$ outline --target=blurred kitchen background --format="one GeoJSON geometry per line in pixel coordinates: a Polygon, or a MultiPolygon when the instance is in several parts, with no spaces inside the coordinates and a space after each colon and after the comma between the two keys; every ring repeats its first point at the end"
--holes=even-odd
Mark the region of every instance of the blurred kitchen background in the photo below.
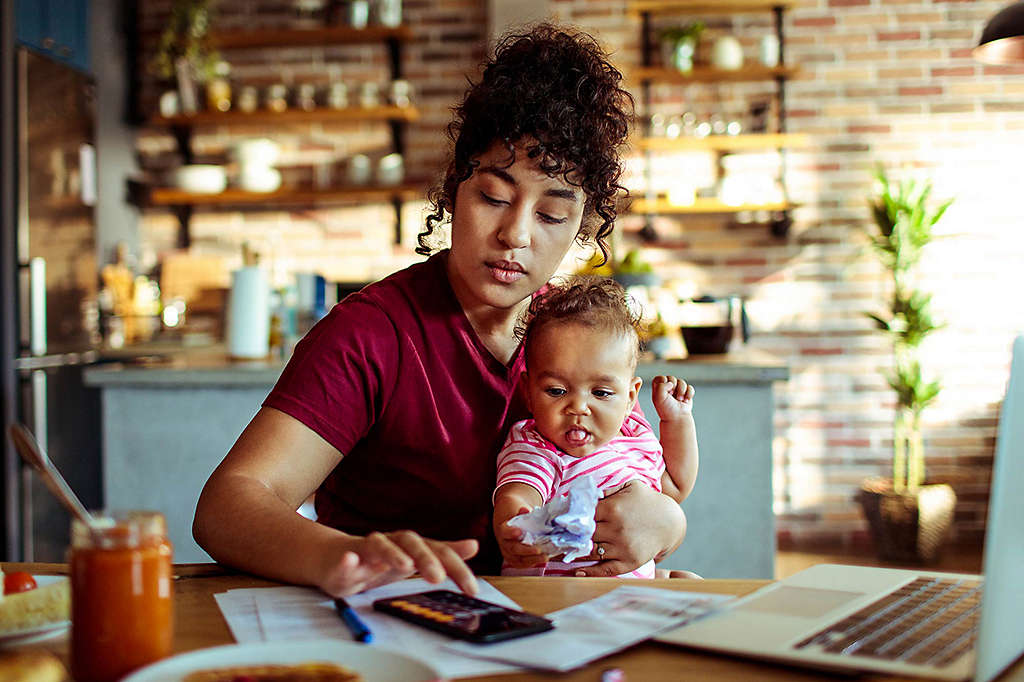
{"type": "MultiPolygon", "coordinates": [[[[766,549],[871,556],[871,539],[854,496],[863,478],[889,471],[895,398],[883,372],[893,363],[889,342],[864,314],[888,303],[887,277],[864,237],[876,169],[931,181],[935,200],[953,199],[921,261],[918,283],[932,295],[933,314],[945,324],[922,347],[922,362],[944,387],[923,418],[929,477],[952,484],[958,496],[951,541],[965,552],[976,552],[983,536],[990,468],[1012,337],[1024,327],[1018,292],[1024,291],[1024,214],[1018,165],[1024,154],[1024,65],[984,65],[971,57],[985,22],[1006,4],[1003,0],[795,0],[791,2],[643,2],[635,0],[350,0],[138,0],[3,0],[3,404],[5,423],[26,422],[90,506],[145,504],[166,491],[169,521],[186,534],[197,489],[260,403],[297,338],[343,295],[411,263],[426,210],[425,190],[438,178],[446,148],[439,142],[451,110],[493,39],[509,26],[545,17],[590,31],[608,48],[637,101],[638,120],[625,181],[634,198],[619,214],[612,265],[667,337],[644,361],[677,362],[680,376],[766,399],[758,477],[703,441],[700,490],[758,489],[765,495],[756,540],[766,549]],[[716,325],[735,319],[734,335],[699,355],[680,327],[716,325]],[[691,71],[668,45],[700,21],[691,71]],[[70,319],[83,320],[69,349],[57,345],[70,319]],[[71,232],[84,205],[95,231],[71,232]],[[183,28],[199,26],[204,39],[182,46],[183,28]],[[73,132],[78,119],[91,120],[86,139],[73,132]]],[[[5,440],[4,558],[60,560],[66,516],[48,503],[5,440]]],[[[745,418],[735,393],[722,392],[723,408],[705,416],[709,433],[745,418]]],[[[565,273],[585,269],[592,252],[580,248],[563,263],[565,273]]],[[[690,511],[691,529],[706,522],[690,511]]]]}

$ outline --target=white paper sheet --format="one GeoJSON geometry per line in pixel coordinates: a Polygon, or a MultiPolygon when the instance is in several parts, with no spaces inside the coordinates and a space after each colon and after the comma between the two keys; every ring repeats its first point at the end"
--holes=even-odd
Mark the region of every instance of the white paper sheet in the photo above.
{"type": "MultiPolygon", "coordinates": [[[[323,638],[352,639],[352,635],[337,615],[331,599],[316,589],[290,586],[233,590],[214,596],[237,641],[274,641],[323,638]]],[[[522,666],[465,656],[442,648],[452,639],[376,611],[372,607],[372,602],[377,599],[435,589],[458,589],[451,580],[436,586],[418,579],[389,584],[345,599],[373,632],[374,640],[369,646],[388,648],[424,661],[449,678],[497,674],[521,670],[522,666]]],[[[516,604],[486,581],[481,580],[479,598],[518,609],[516,604]]]]}
{"type": "Polygon", "coordinates": [[[573,669],[642,641],[664,629],[677,626],[711,612],[734,597],[726,595],[681,592],[656,588],[629,585],[620,587],[592,600],[546,615],[555,621],[555,629],[544,633],[498,643],[482,645],[449,641],[445,648],[453,652],[499,661],[514,662],[528,667],[562,672],[573,669]]]}

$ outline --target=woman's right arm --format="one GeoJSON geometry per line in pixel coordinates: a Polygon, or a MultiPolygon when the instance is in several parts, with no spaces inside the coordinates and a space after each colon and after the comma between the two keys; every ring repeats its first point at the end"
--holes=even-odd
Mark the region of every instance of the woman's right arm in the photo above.
{"type": "Polygon", "coordinates": [[[352,536],[300,516],[296,510],[340,462],[343,454],[298,420],[276,409],[265,407],[258,412],[205,485],[198,502],[193,527],[194,538],[216,561],[283,582],[316,586],[332,596],[343,596],[418,573],[431,582],[439,582],[449,575],[465,592],[476,594],[476,580],[464,561],[478,551],[475,539],[447,542],[426,539],[411,531],[372,533],[366,537],[352,536]]]}

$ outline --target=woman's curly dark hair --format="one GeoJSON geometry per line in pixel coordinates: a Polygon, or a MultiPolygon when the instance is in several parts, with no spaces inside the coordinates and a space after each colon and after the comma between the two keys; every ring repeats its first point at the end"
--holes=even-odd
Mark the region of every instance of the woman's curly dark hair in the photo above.
{"type": "Polygon", "coordinates": [[[553,323],[570,322],[601,329],[634,339],[632,361],[634,368],[639,356],[640,348],[639,334],[640,312],[622,286],[610,278],[592,275],[573,275],[559,282],[550,284],[533,298],[527,311],[517,323],[515,331],[516,337],[525,343],[526,364],[530,367],[531,340],[546,326],[553,323]]]}
{"type": "Polygon", "coordinates": [[[566,182],[582,188],[586,196],[583,225],[577,238],[584,244],[593,236],[606,260],[609,254],[605,240],[615,226],[617,193],[626,189],[619,184],[622,168],[619,151],[627,136],[633,113],[633,97],[621,87],[622,76],[595,39],[587,34],[541,23],[524,33],[510,33],[497,44],[493,58],[485,64],[481,81],[471,84],[447,128],[448,137],[454,144],[452,157],[441,182],[427,193],[432,209],[418,238],[417,254],[428,255],[433,251],[429,238],[436,227],[452,215],[457,187],[474,173],[478,157],[496,141],[503,141],[510,151],[509,165],[515,161],[515,144],[526,138],[533,140],[527,149],[529,158],[539,158],[540,168],[552,176],[561,175],[566,182]]]}

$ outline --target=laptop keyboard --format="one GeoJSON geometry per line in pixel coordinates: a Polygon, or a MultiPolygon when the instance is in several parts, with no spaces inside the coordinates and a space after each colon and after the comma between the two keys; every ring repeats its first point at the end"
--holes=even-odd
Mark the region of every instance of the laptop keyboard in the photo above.
{"type": "Polygon", "coordinates": [[[920,577],[798,644],[795,648],[845,655],[859,656],[941,667],[948,665],[973,648],[976,640],[982,588],[982,582],[976,578],[955,579],[920,577]]]}

